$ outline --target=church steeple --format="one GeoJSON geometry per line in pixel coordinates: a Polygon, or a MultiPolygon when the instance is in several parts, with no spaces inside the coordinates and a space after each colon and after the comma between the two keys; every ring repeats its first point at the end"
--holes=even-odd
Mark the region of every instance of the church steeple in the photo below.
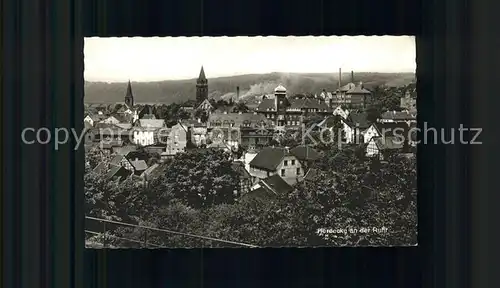
{"type": "Polygon", "coordinates": [[[201,69],[198,79],[197,83],[198,82],[199,83],[203,82],[207,82],[207,81],[204,70],[203,66],[202,65],[201,69]]]}
{"type": "Polygon", "coordinates": [[[130,108],[132,108],[134,104],[134,99],[132,91],[130,79],[128,82],[126,95],[125,96],[125,104],[130,108]]]}
{"type": "Polygon", "coordinates": [[[202,102],[206,99],[208,99],[208,81],[206,78],[203,66],[202,65],[199,76],[197,80],[196,89],[196,99],[198,103],[198,104],[202,102]]]}

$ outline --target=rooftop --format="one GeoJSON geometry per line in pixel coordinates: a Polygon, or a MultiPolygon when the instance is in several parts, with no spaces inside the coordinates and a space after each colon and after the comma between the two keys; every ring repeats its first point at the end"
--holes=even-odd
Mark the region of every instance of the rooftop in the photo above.
{"type": "Polygon", "coordinates": [[[282,160],[285,156],[289,155],[289,151],[284,148],[266,147],[259,152],[253,159],[249,164],[251,166],[263,169],[270,171],[275,171],[282,160]]]}
{"type": "Polygon", "coordinates": [[[280,84],[280,85],[277,86],[274,91],[277,92],[285,92],[287,91],[285,87],[280,84]]]}

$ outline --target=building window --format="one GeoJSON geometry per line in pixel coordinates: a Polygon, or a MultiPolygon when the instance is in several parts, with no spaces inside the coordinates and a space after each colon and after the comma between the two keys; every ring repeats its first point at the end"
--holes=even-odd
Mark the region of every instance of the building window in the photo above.
{"type": "Polygon", "coordinates": [[[295,160],[291,160],[291,164],[292,166],[295,165],[295,160]]]}
{"type": "Polygon", "coordinates": [[[285,176],[285,169],[281,169],[281,176],[285,176]]]}
{"type": "Polygon", "coordinates": [[[300,168],[297,168],[296,170],[296,174],[299,175],[300,175],[300,168]]]}
{"type": "Polygon", "coordinates": [[[284,160],[284,166],[288,166],[288,161],[286,160],[284,160]]]}

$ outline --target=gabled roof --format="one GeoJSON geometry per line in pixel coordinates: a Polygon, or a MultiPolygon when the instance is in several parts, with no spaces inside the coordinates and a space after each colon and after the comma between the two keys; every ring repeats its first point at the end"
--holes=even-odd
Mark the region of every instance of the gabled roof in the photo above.
{"type": "Polygon", "coordinates": [[[279,195],[290,193],[293,189],[291,186],[278,175],[274,175],[267,178],[261,180],[259,183],[261,187],[270,191],[274,194],[279,195]]]}
{"type": "Polygon", "coordinates": [[[146,161],[142,160],[138,160],[136,161],[130,161],[130,162],[136,171],[143,171],[147,169],[148,167],[146,161]]]}
{"type": "Polygon", "coordinates": [[[116,123],[118,124],[113,124],[116,126],[122,129],[130,129],[132,128],[132,124],[130,123],[116,123]]]}
{"type": "Polygon", "coordinates": [[[148,159],[148,154],[142,151],[132,150],[134,151],[129,151],[128,153],[124,155],[126,159],[127,159],[131,162],[137,159],[147,161],[148,159]]]}
{"type": "Polygon", "coordinates": [[[360,84],[358,85],[356,85],[347,91],[346,94],[371,94],[371,92],[363,88],[364,87],[360,84]]]}
{"type": "Polygon", "coordinates": [[[213,107],[213,106],[208,99],[206,99],[202,101],[197,107],[197,109],[200,109],[201,106],[204,105],[208,104],[212,109],[213,107]]]}
{"type": "Polygon", "coordinates": [[[275,171],[285,156],[289,155],[289,152],[284,148],[266,147],[259,152],[253,159],[249,164],[251,166],[270,171],[275,171]]]}
{"type": "Polygon", "coordinates": [[[110,164],[119,165],[120,162],[124,159],[126,158],[122,155],[116,155],[110,162],[110,164]]]}
{"type": "Polygon", "coordinates": [[[258,111],[276,111],[276,106],[275,99],[262,99],[262,100],[256,109],[258,111]]]}
{"type": "Polygon", "coordinates": [[[303,161],[314,161],[320,158],[321,156],[318,151],[306,145],[300,145],[290,150],[290,153],[295,156],[298,160],[303,161]]]}
{"type": "Polygon", "coordinates": [[[128,123],[128,119],[122,115],[115,113],[106,118],[107,119],[111,118],[112,117],[119,121],[119,123],[128,123]]]}
{"type": "Polygon", "coordinates": [[[128,145],[127,146],[119,147],[117,151],[114,151],[117,153],[121,155],[125,155],[124,156],[128,154],[129,152],[134,151],[137,149],[136,146],[128,145]]]}
{"type": "Polygon", "coordinates": [[[304,176],[304,180],[309,181],[315,181],[316,179],[315,177],[320,173],[317,169],[313,168],[310,168],[304,176]]]}
{"type": "Polygon", "coordinates": [[[247,178],[251,178],[251,176],[245,168],[245,166],[243,162],[239,161],[234,161],[236,162],[232,162],[232,169],[239,174],[240,177],[247,178]]]}
{"type": "Polygon", "coordinates": [[[124,178],[130,175],[131,173],[132,172],[128,170],[121,166],[110,164],[110,169],[108,173],[106,174],[106,178],[111,179],[109,178],[118,177],[122,177],[124,178]]]}
{"type": "Polygon", "coordinates": [[[128,110],[130,110],[129,107],[125,106],[127,105],[123,105],[115,112],[118,113],[123,113],[127,111],[128,110]]]}
{"type": "Polygon", "coordinates": [[[336,90],[336,92],[346,92],[355,87],[355,84],[351,82],[350,82],[336,90]]]}
{"type": "Polygon", "coordinates": [[[304,180],[306,181],[310,181],[312,182],[317,180],[316,177],[319,176],[331,175],[331,174],[335,175],[338,174],[342,174],[332,171],[328,171],[328,173],[324,171],[314,168],[310,168],[306,173],[304,176],[304,180]]]}
{"type": "Polygon", "coordinates": [[[159,164],[153,164],[153,165],[149,167],[145,170],[144,171],[141,175],[141,177],[149,177],[151,176],[153,171],[159,167],[159,164]]]}

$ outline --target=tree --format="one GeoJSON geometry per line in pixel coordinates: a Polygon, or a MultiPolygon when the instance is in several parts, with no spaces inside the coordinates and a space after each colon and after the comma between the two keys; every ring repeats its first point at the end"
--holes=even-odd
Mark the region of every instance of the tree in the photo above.
{"type": "Polygon", "coordinates": [[[110,160],[110,156],[103,153],[104,152],[97,147],[95,146],[88,151],[86,151],[85,156],[85,161],[86,173],[90,172],[90,171],[96,167],[99,163],[108,161],[110,160]]]}
{"type": "Polygon", "coordinates": [[[385,110],[399,110],[401,94],[394,89],[384,86],[376,86],[373,91],[373,100],[372,105],[378,109],[385,110]]]}
{"type": "MultiPolygon", "coordinates": [[[[162,193],[169,191],[184,204],[194,208],[203,208],[222,203],[234,203],[235,193],[239,187],[239,179],[238,175],[232,168],[231,162],[228,155],[224,151],[217,149],[205,149],[203,150],[190,150],[185,153],[177,154],[167,168],[166,173],[154,180],[152,184],[156,189],[162,193]]],[[[161,201],[161,195],[160,195],[158,204],[168,204],[168,201],[161,201]]]]}
{"type": "Polygon", "coordinates": [[[378,102],[375,102],[368,106],[366,110],[367,114],[367,120],[372,123],[375,123],[380,117],[382,113],[383,108],[382,107],[382,103],[378,102]]]}
{"type": "Polygon", "coordinates": [[[199,109],[200,110],[196,110],[194,115],[196,119],[201,119],[199,120],[203,123],[206,123],[209,117],[208,113],[206,111],[199,109]]]}
{"type": "Polygon", "coordinates": [[[298,131],[287,130],[285,133],[278,138],[278,142],[279,142],[281,147],[294,147],[302,144],[301,141],[302,141],[302,137],[300,132],[298,131]]]}
{"type": "Polygon", "coordinates": [[[189,119],[190,117],[190,113],[189,113],[183,109],[181,105],[176,103],[173,103],[169,105],[161,108],[163,110],[158,114],[161,114],[166,122],[166,125],[169,127],[173,126],[180,122],[182,120],[189,119]]]}
{"type": "Polygon", "coordinates": [[[404,245],[416,243],[416,167],[414,159],[409,159],[397,156],[387,164],[356,161],[355,151],[349,150],[341,150],[337,156],[329,160],[315,179],[304,184],[299,184],[286,203],[288,211],[295,211],[288,216],[295,221],[293,225],[296,234],[303,235],[300,239],[320,243],[324,241],[329,245],[341,246],[364,245],[404,245]],[[337,230],[330,233],[318,233],[322,228],[337,230]],[[319,235],[322,240],[315,237],[319,235]],[[331,177],[334,170],[335,176],[331,177]]]}

